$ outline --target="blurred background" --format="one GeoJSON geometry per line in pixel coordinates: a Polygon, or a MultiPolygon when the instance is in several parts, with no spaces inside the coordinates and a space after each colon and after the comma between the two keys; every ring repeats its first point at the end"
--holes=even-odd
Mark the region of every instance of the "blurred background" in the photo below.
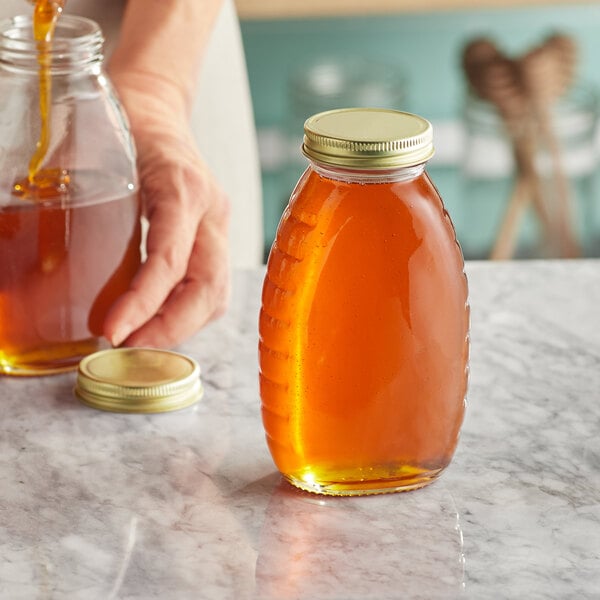
{"type": "Polygon", "coordinates": [[[265,255],[273,239],[279,218],[294,185],[306,165],[300,151],[303,121],[311,114],[331,108],[362,105],[389,107],[418,113],[434,123],[436,154],[428,169],[455,224],[466,258],[491,258],[499,245],[498,258],[573,256],[600,256],[600,211],[597,120],[600,77],[600,2],[559,2],[528,0],[303,0],[237,0],[259,140],[264,203],[265,255]],[[528,178],[513,158],[516,142],[507,131],[505,113],[494,104],[477,97],[464,69],[465,48],[483,35],[512,65],[557,32],[574,43],[575,55],[560,51],[552,64],[533,65],[538,88],[557,78],[561,82],[552,88],[533,112],[536,125],[528,139],[542,139],[545,112],[551,115],[553,134],[533,149],[536,174],[528,178]],[[568,218],[569,232],[557,222],[551,228],[535,205],[535,189],[554,205],[555,220],[568,218]],[[574,244],[572,253],[553,243],[563,232],[574,244]],[[529,195],[513,193],[521,175],[529,195]],[[548,195],[562,190],[554,200],[548,195]]]}

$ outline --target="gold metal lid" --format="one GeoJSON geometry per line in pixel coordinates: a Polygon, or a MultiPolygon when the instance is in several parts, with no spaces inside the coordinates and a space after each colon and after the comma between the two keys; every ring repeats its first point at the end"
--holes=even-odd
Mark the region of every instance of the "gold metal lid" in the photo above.
{"type": "Polygon", "coordinates": [[[148,348],[118,348],[97,352],[86,357],[79,364],[75,393],[84,404],[95,408],[114,412],[135,413],[155,413],[181,409],[196,403],[204,395],[200,379],[200,368],[196,361],[189,357],[175,352],[148,348]]]}
{"type": "Polygon", "coordinates": [[[415,166],[425,162],[431,158],[434,152],[432,126],[427,120],[414,114],[388,109],[366,108],[348,108],[328,111],[314,115],[305,122],[304,131],[303,153],[310,159],[323,164],[334,166],[368,170],[415,166]]]}

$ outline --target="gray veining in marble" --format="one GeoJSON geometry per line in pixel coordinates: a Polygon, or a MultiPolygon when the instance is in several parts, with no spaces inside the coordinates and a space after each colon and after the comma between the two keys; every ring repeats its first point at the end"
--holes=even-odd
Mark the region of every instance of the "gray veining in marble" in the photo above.
{"type": "Polygon", "coordinates": [[[200,361],[206,393],[202,402],[192,409],[161,415],[117,415],[80,406],[72,394],[74,374],[36,379],[0,379],[0,599],[131,600],[171,599],[352,600],[526,598],[600,598],[600,260],[566,262],[474,263],[468,265],[472,311],[472,356],[468,411],[456,457],[439,482],[411,493],[361,498],[327,498],[297,492],[280,481],[267,451],[260,421],[257,381],[256,323],[262,272],[236,272],[232,305],[227,315],[180,348],[200,361]]]}

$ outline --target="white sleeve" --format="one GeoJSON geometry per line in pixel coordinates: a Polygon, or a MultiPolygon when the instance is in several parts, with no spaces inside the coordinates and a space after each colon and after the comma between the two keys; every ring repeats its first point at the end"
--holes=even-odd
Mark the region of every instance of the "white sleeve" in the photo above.
{"type": "Polygon", "coordinates": [[[232,205],[230,239],[232,262],[234,266],[247,267],[261,264],[263,247],[262,202],[259,164],[255,128],[245,60],[237,16],[233,0],[225,1],[211,38],[201,74],[198,93],[192,115],[192,126],[202,154],[229,197],[232,205]]]}

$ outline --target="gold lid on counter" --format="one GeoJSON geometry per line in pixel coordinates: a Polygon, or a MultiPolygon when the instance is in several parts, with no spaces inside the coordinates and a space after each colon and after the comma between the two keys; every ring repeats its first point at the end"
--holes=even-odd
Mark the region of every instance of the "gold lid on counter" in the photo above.
{"type": "Polygon", "coordinates": [[[200,377],[200,368],[196,361],[189,357],[175,352],[148,348],[116,348],[102,351],[89,355],[80,362],[75,390],[77,397],[86,405],[106,411],[130,413],[155,413],[176,410],[188,407],[197,402],[204,395],[200,377]]]}

